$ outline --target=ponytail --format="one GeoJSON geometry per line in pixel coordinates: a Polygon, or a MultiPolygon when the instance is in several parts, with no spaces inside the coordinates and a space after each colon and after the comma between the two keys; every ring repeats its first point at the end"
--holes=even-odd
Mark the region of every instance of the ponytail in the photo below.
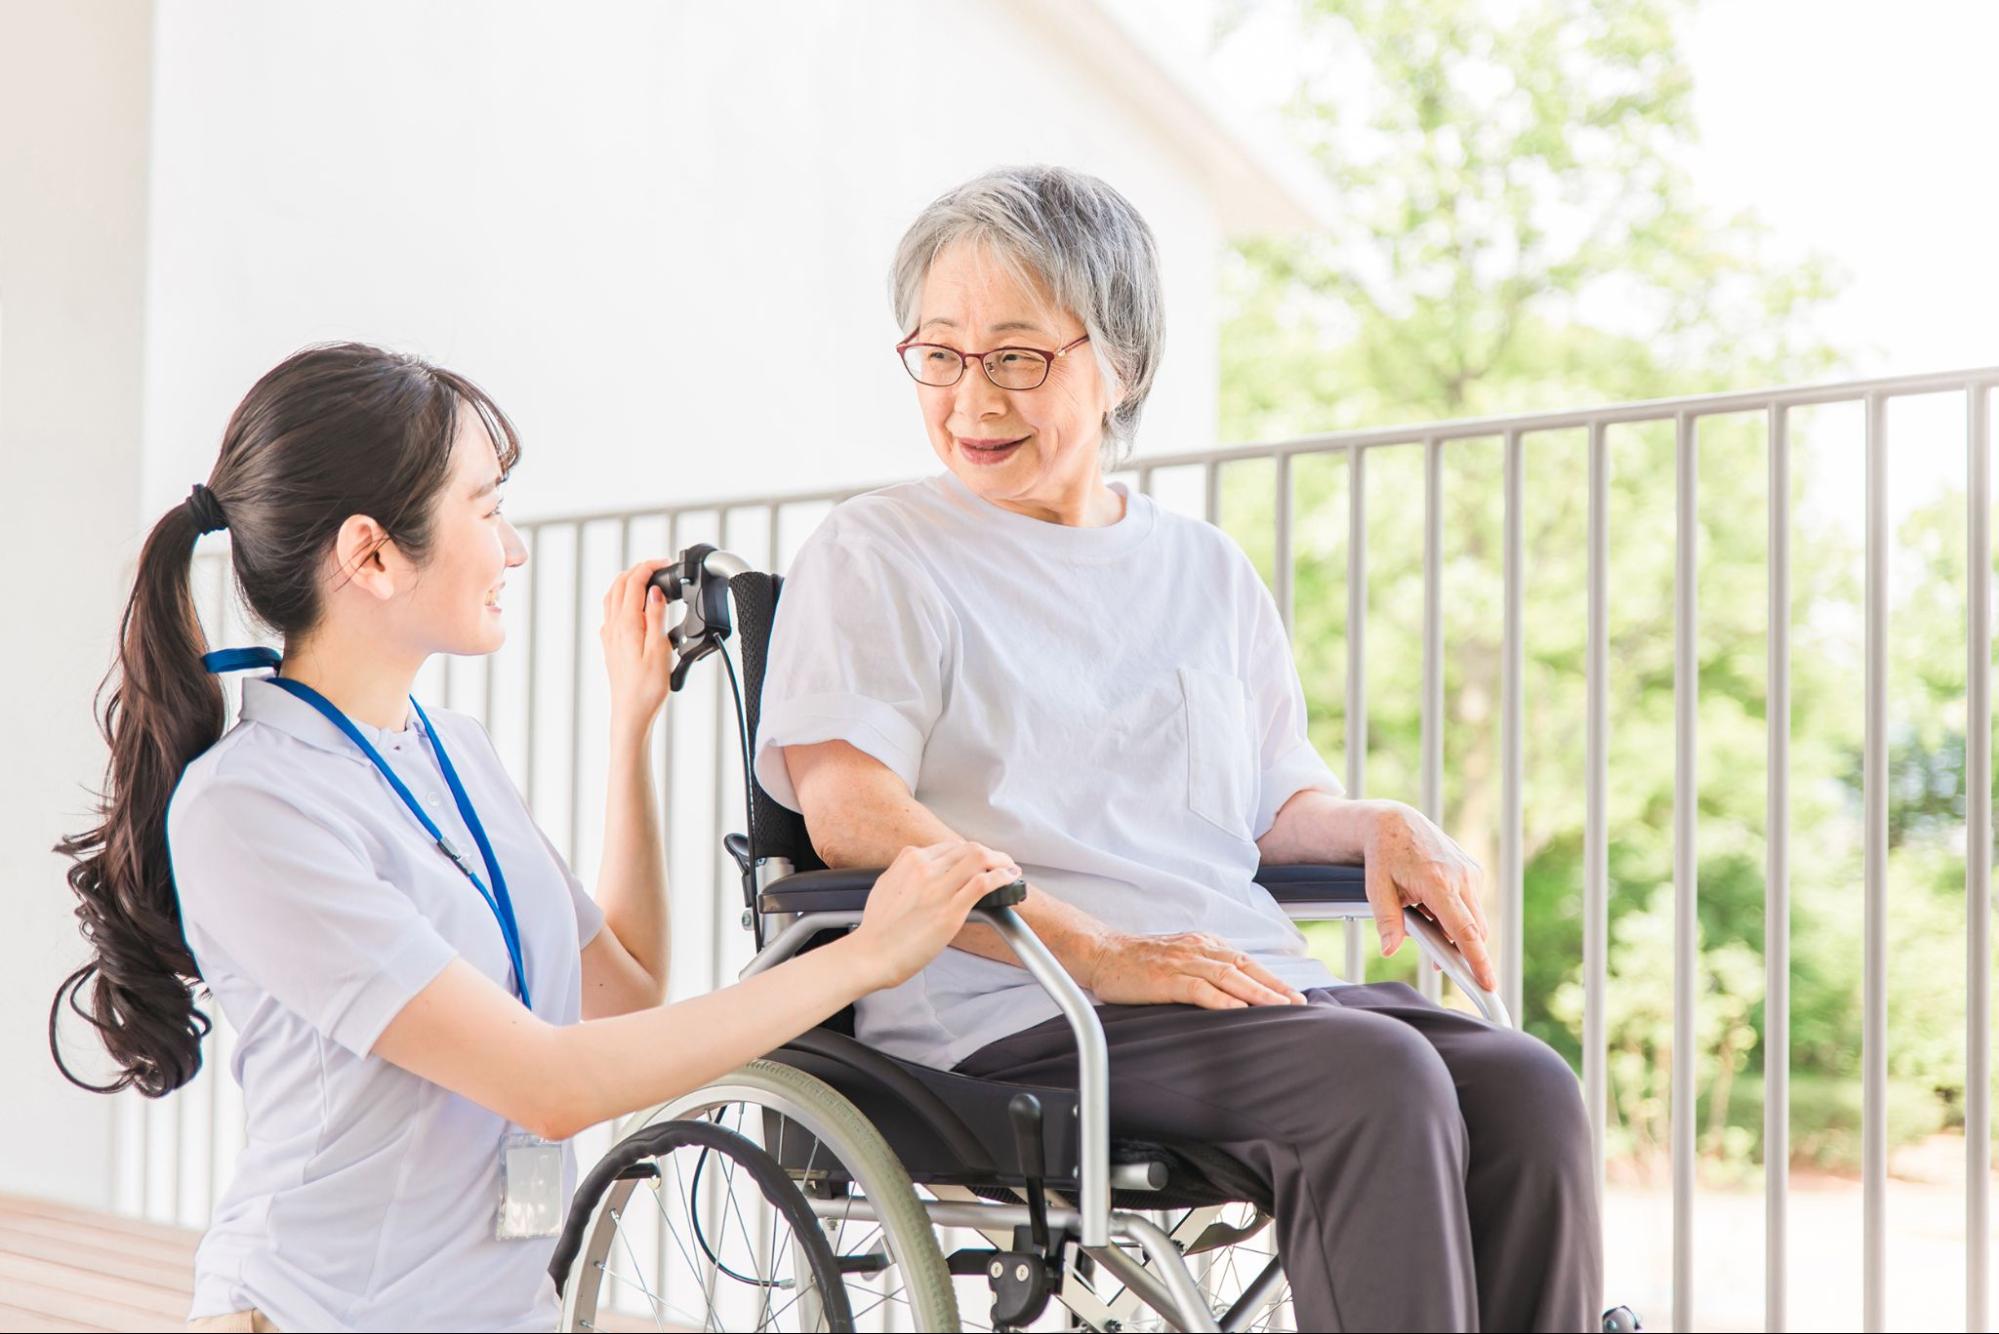
{"type": "Polygon", "coordinates": [[[192,995],[201,973],[184,937],[166,839],[166,810],[185,766],[221,738],[225,719],[223,692],[201,662],[204,643],[191,592],[191,552],[202,533],[227,526],[235,584],[255,619],[284,639],[307,633],[319,621],[324,593],[318,571],[348,516],[371,515],[407,557],[421,564],[430,551],[434,505],[448,478],[455,425],[464,410],[478,414],[504,474],[520,456],[516,430],[488,395],[465,378],[416,357],[358,343],[336,343],[303,349],[265,374],[232,413],[211,478],[155,524],[142,549],[134,590],[123,617],[116,665],[100,690],[101,726],[111,753],[98,827],[62,840],[56,850],[74,860],[67,876],[81,930],[96,955],[59,985],[50,1014],[50,1051],[66,1079],[94,1092],[131,1088],[158,1098],[191,1081],[201,1067],[200,1041],[212,1026],[192,995]],[[95,1028],[122,1073],[101,1086],[79,1079],[62,1059],[57,1025],[65,1006],[95,1028]]]}
{"type": "Polygon", "coordinates": [[[159,519],[143,546],[134,590],[122,619],[117,667],[106,680],[100,723],[111,753],[99,826],[61,840],[55,850],[75,860],[66,877],[78,900],[75,916],[96,957],[73,972],[58,986],[48,1022],[51,1054],[66,1079],[93,1092],[112,1092],[132,1086],[148,1097],[159,1097],[191,1081],[201,1065],[200,1041],[212,1026],[190,991],[200,972],[184,940],[165,838],[166,809],[184,766],[220,738],[226,713],[220,685],[202,666],[203,641],[191,591],[191,553],[204,525],[186,502],[159,519]],[[59,1051],[58,1020],[65,1005],[95,1028],[122,1072],[106,1086],[89,1083],[72,1072],[59,1051]]]}

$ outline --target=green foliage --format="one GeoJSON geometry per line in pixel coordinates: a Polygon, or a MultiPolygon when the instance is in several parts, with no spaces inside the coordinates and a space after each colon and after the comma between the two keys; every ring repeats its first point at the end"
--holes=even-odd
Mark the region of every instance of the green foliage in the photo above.
{"type": "MultiPolygon", "coordinates": [[[[1295,103],[1296,124],[1330,184],[1338,215],[1321,233],[1239,245],[1226,265],[1222,435],[1246,439],[1740,388],[1824,377],[1842,362],[1814,333],[1816,309],[1834,290],[1825,265],[1775,263],[1753,218],[1715,216],[1696,199],[1683,164],[1694,134],[1675,0],[1444,0],[1416,8],[1378,0],[1304,0],[1299,44],[1310,66],[1295,103]]],[[[1705,418],[1698,429],[1698,1091],[1702,1150],[1739,1167],[1760,1153],[1765,945],[1768,456],[1762,419],[1705,418]]],[[[1857,1132],[1862,908],[1860,838],[1861,563],[1852,527],[1823,503],[1825,478],[1857,458],[1857,425],[1830,411],[1793,414],[1790,1021],[1797,1153],[1844,1165],[1857,1132]]],[[[1612,1145],[1643,1161],[1664,1144],[1672,1049],[1675,437],[1669,424],[1610,429],[1609,1027],[1612,1145]]],[[[1963,505],[1949,497],[1912,515],[1899,534],[1890,700],[1894,716],[1889,991],[1895,1134],[1918,1134],[1962,1115],[1963,505]]],[[[1530,435],[1525,442],[1524,1022],[1580,1061],[1588,452],[1582,432],[1530,435]]],[[[1443,446],[1445,778],[1439,821],[1490,869],[1499,863],[1503,442],[1467,439],[1443,446]]],[[[1420,803],[1424,465],[1419,447],[1368,453],[1365,795],[1420,803]]],[[[1349,460],[1304,456],[1293,465],[1294,642],[1318,744],[1329,757],[1345,756],[1349,460]]],[[[1274,555],[1270,464],[1227,469],[1221,517],[1267,573],[1274,555]]],[[[1374,959],[1369,977],[1408,976],[1408,962],[1374,959]]],[[[1336,932],[1314,942],[1336,960],[1336,932]]]]}

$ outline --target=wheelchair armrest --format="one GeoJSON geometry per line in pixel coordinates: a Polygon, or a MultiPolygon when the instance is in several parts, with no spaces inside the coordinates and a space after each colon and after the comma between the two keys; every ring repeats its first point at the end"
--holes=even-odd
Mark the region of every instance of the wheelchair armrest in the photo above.
{"type": "MultiPolygon", "coordinates": [[[[833,868],[796,873],[771,882],[758,897],[758,912],[799,914],[861,911],[875,882],[884,871],[880,868],[833,868]]],[[[1017,904],[1026,896],[1026,884],[1020,880],[984,895],[975,907],[988,911],[1017,904]]]]}
{"type": "MultiPolygon", "coordinates": [[[[760,913],[792,913],[860,911],[873,884],[882,872],[879,868],[838,868],[800,872],[769,883],[758,898],[760,913]]],[[[1366,903],[1363,866],[1284,865],[1260,867],[1255,878],[1280,904],[1306,902],[1366,903]]],[[[981,901],[985,909],[1019,902],[1023,890],[1005,903],[981,901]]]]}
{"type": "MultiPolygon", "coordinates": [[[[1281,906],[1291,910],[1295,920],[1309,920],[1313,917],[1366,917],[1365,868],[1360,865],[1285,865],[1260,867],[1255,878],[1281,906]],[[1348,911],[1311,913],[1306,906],[1348,911]]],[[[1435,960],[1491,1023],[1511,1028],[1512,1020],[1500,996],[1478,985],[1460,951],[1434,922],[1412,908],[1404,910],[1405,926],[1424,954],[1435,960]]]]}
{"type": "Polygon", "coordinates": [[[1259,867],[1254,879],[1280,904],[1316,903],[1366,904],[1365,869],[1363,865],[1264,865],[1259,867]]]}
{"type": "Polygon", "coordinates": [[[758,910],[762,913],[860,912],[876,879],[883,873],[880,869],[835,868],[800,872],[769,882],[758,897],[758,910]]]}

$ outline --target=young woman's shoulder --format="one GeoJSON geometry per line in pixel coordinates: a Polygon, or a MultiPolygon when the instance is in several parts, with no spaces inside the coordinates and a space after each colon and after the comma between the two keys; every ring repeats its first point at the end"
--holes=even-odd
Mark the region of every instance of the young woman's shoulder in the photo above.
{"type": "Polygon", "coordinates": [[[310,785],[310,746],[277,730],[241,721],[209,748],[187,764],[168,804],[167,817],[168,838],[197,826],[225,826],[245,816],[249,807],[255,806],[262,817],[274,805],[298,808],[303,815],[310,785]]]}

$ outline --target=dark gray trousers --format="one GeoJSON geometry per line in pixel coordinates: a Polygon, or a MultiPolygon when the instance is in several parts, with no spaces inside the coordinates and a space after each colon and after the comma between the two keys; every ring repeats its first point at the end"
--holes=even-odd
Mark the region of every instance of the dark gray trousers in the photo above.
{"type": "MultiPolygon", "coordinates": [[[[1181,1005],[1099,1006],[1109,1050],[1111,1127],[1116,1135],[1153,1141],[1196,1140],[1223,1150],[1271,1184],[1278,1249],[1291,1285],[1299,1328],[1311,1330],[1596,1330],[1600,1326],[1602,1245],[1587,1118],[1574,1075],[1558,1054],[1537,1039],[1431,1004],[1406,984],[1392,983],[1312,990],[1307,1005],[1216,1011],[1181,1005]]],[[[1073,1089],[1076,1051],[1066,1021],[1058,1018],[993,1043],[957,1065],[958,1073],[1073,1089]]]]}

